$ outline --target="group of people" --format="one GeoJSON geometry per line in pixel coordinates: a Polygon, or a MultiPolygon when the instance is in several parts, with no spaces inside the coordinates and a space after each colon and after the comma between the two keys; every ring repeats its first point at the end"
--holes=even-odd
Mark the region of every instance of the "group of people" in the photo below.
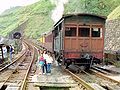
{"type": "Polygon", "coordinates": [[[10,62],[12,62],[12,60],[14,52],[14,47],[11,45],[7,46],[9,45],[4,45],[0,48],[2,49],[0,53],[3,54],[2,57],[2,59],[6,59],[10,58],[10,62]]]}
{"type": "Polygon", "coordinates": [[[44,51],[42,51],[38,57],[38,62],[39,70],[39,74],[51,74],[51,65],[53,61],[52,54],[51,53],[46,51],[45,49],[44,51]]]}

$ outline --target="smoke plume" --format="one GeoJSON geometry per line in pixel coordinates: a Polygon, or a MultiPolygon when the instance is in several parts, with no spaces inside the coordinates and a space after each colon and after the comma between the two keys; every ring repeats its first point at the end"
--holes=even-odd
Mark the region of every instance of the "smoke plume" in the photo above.
{"type": "Polygon", "coordinates": [[[69,1],[67,0],[50,0],[52,4],[55,4],[56,6],[54,10],[52,12],[52,17],[51,15],[52,20],[56,23],[62,16],[64,12],[64,4],[65,4],[69,1]]]}

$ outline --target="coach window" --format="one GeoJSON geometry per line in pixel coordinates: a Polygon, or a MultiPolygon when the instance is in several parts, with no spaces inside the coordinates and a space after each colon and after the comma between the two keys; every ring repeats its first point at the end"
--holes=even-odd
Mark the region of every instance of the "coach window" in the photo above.
{"type": "Polygon", "coordinates": [[[78,36],[81,37],[89,37],[90,35],[90,28],[79,28],[78,31],[78,36]]]}
{"type": "Polygon", "coordinates": [[[102,30],[103,29],[94,27],[93,29],[92,27],[92,37],[102,37],[102,30]]]}
{"type": "Polygon", "coordinates": [[[66,27],[65,30],[65,36],[76,36],[76,27],[66,27]]]}

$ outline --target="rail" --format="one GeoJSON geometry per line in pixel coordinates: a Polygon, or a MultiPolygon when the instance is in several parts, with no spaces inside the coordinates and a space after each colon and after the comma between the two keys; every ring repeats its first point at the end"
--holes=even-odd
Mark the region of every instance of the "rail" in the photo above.
{"type": "Polygon", "coordinates": [[[79,84],[81,84],[83,88],[85,88],[87,90],[96,90],[92,87],[86,82],[79,77],[75,75],[75,74],[70,71],[66,69],[65,70],[63,66],[62,69],[69,73],[71,76],[72,74],[72,76],[75,80],[79,82],[79,84]]]}
{"type": "MultiPolygon", "coordinates": [[[[32,65],[35,58],[35,52],[33,52],[32,60],[31,61],[27,71],[25,77],[21,86],[20,90],[25,90],[26,89],[27,79],[28,75],[32,65]]],[[[33,51],[35,51],[35,48],[32,46],[33,51]]]]}
{"type": "Polygon", "coordinates": [[[120,85],[120,81],[115,80],[101,73],[91,69],[91,71],[97,75],[98,77],[102,77],[102,78],[110,81],[118,84],[119,85],[120,85]]]}

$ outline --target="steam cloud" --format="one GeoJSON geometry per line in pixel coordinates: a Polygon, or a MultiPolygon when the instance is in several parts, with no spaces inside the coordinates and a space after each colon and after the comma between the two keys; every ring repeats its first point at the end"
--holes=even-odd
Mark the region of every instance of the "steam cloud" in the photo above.
{"type": "Polygon", "coordinates": [[[62,16],[64,12],[64,4],[65,4],[69,1],[67,0],[50,0],[52,4],[55,4],[56,6],[56,7],[52,12],[52,17],[51,15],[52,20],[56,23],[62,16]]]}

